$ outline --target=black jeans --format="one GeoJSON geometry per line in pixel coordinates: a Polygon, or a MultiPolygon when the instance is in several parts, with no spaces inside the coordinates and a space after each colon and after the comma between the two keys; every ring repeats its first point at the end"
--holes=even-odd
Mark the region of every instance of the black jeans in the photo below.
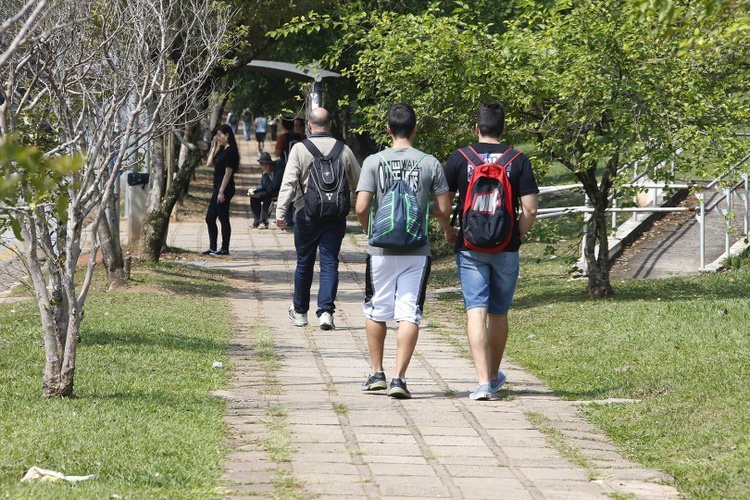
{"type": "Polygon", "coordinates": [[[217,217],[221,225],[221,229],[222,241],[221,250],[229,251],[229,247],[231,235],[230,212],[230,199],[235,195],[235,190],[225,191],[225,201],[222,203],[218,203],[218,188],[215,188],[208,207],[205,220],[208,228],[209,240],[209,249],[213,250],[217,250],[218,229],[217,222],[217,217]]]}
{"type": "Polygon", "coordinates": [[[273,198],[270,194],[266,196],[260,197],[251,196],[250,200],[251,208],[254,217],[254,221],[253,225],[257,227],[260,224],[268,224],[269,215],[268,211],[272,202],[273,198]]]}

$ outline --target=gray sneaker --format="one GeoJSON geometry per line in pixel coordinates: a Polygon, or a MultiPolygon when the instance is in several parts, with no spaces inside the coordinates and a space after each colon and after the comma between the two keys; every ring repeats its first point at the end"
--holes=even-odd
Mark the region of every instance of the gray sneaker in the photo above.
{"type": "Polygon", "coordinates": [[[288,312],[289,314],[289,318],[294,322],[295,326],[302,327],[306,326],[308,324],[307,313],[297,313],[295,310],[293,305],[291,305],[288,312]]]}
{"type": "Polygon", "coordinates": [[[362,390],[364,391],[383,390],[387,388],[386,378],[383,370],[375,373],[370,374],[366,381],[362,385],[362,390]]]}
{"type": "Polygon", "coordinates": [[[407,388],[406,381],[400,378],[392,378],[387,393],[388,396],[398,399],[407,399],[411,398],[411,394],[407,388]]]}

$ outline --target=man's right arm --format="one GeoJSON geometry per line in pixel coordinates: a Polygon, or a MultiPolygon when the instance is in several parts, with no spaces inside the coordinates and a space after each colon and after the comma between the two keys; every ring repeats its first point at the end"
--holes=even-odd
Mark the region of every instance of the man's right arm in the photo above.
{"type": "Polygon", "coordinates": [[[359,191],[357,195],[356,205],[355,207],[357,218],[364,230],[365,234],[368,234],[369,228],[369,219],[370,207],[374,193],[367,191],[359,191]]]}

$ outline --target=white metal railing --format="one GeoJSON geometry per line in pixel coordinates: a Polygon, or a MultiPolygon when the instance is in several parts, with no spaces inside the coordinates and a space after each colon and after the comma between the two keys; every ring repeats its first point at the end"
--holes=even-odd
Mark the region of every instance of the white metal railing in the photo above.
{"type": "MultiPolygon", "coordinates": [[[[646,182],[638,183],[639,180],[646,178],[649,170],[639,173],[637,171],[629,183],[625,185],[653,191],[652,199],[649,206],[637,207],[618,207],[618,199],[612,194],[612,206],[604,211],[612,213],[612,226],[613,232],[617,227],[617,213],[633,213],[635,218],[640,213],[671,212],[698,212],[696,216],[700,224],[700,270],[705,270],[706,238],[706,214],[715,209],[726,219],[725,242],[725,255],[730,256],[732,226],[730,218],[732,211],[732,195],[743,187],[741,196],[743,201],[743,233],[745,239],[749,238],[750,212],[750,187],[747,173],[742,175],[742,180],[731,186],[725,188],[722,195],[715,200],[707,204],[705,198],[705,191],[716,188],[720,182],[736,172],[738,168],[750,159],[750,153],[723,174],[704,186],[695,186],[684,183],[662,183],[646,182]],[[658,191],[670,189],[686,189],[695,188],[701,189],[696,193],[699,203],[699,208],[685,207],[663,207],[657,206],[658,191]],[[722,201],[725,205],[724,210],[720,206],[722,201]]],[[[575,213],[584,213],[584,225],[594,211],[588,202],[588,198],[584,196],[584,205],[538,209],[537,220],[575,213]]],[[[565,191],[583,187],[580,183],[551,186],[539,187],[540,194],[565,191]]],[[[584,229],[582,247],[585,247],[586,232],[584,229]]],[[[663,162],[654,168],[662,168],[667,164],[663,162]]]]}

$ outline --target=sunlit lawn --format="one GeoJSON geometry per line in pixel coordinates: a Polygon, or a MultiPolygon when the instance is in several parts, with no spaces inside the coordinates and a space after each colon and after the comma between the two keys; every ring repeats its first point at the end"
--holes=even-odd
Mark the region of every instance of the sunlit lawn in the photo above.
{"type": "Polygon", "coordinates": [[[225,372],[211,367],[214,361],[226,362],[225,353],[231,329],[231,318],[227,302],[221,298],[227,289],[220,276],[199,270],[164,265],[134,270],[133,287],[117,292],[93,292],[87,300],[76,368],[75,399],[41,399],[41,386],[44,358],[36,301],[0,304],[0,485],[0,490],[9,498],[111,498],[210,498],[219,497],[217,489],[221,463],[226,451],[224,443],[223,402],[211,395],[211,391],[225,385],[225,372]],[[72,485],[67,483],[19,483],[21,478],[32,465],[72,475],[98,474],[97,479],[72,485]]]}

